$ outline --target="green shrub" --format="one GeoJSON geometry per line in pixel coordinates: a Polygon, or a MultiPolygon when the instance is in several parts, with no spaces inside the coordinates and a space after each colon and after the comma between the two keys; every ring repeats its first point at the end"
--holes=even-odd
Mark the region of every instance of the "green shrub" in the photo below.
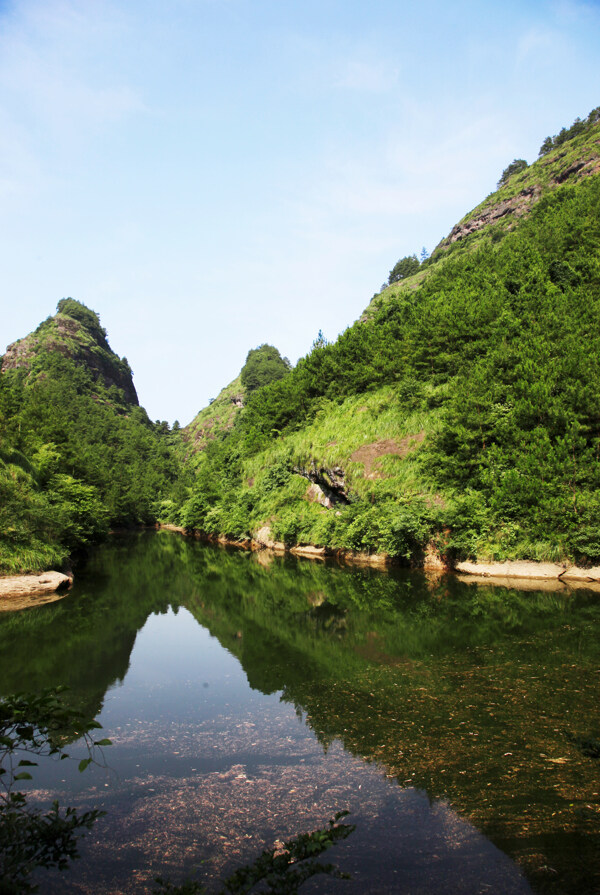
{"type": "Polygon", "coordinates": [[[249,351],[244,365],[241,372],[241,383],[248,394],[286,376],[290,369],[289,361],[281,357],[280,353],[276,348],[265,343],[255,349],[249,351]]]}

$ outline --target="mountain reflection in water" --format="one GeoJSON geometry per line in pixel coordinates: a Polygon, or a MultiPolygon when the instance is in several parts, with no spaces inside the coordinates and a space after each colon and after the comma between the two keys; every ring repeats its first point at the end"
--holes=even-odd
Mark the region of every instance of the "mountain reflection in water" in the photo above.
{"type": "Polygon", "coordinates": [[[137,892],[159,872],[176,879],[200,865],[209,878],[229,871],[281,837],[323,824],[339,808],[349,808],[358,830],[332,851],[332,858],[353,875],[353,882],[313,881],[305,891],[445,893],[499,891],[596,892],[600,887],[598,761],[581,753],[576,738],[598,735],[599,596],[588,591],[557,594],[468,585],[447,577],[432,581],[417,573],[386,573],[277,557],[266,568],[254,555],[223,550],[164,532],[114,537],[78,574],[72,593],[59,603],[0,617],[0,685],[4,693],[66,683],[72,703],[99,717],[114,745],[106,752],[111,774],[92,767],[82,776],[68,761],[35,772],[36,796],[108,809],[82,848],[82,857],[65,876],[45,877],[41,892],[137,892]]]}

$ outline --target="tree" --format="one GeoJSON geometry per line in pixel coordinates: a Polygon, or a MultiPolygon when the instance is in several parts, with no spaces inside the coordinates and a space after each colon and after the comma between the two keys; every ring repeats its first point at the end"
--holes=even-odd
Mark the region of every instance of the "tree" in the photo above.
{"type": "MultiPolygon", "coordinates": [[[[338,822],[349,813],[341,810],[330,820],[328,827],[299,835],[263,853],[251,864],[241,867],[224,881],[218,891],[218,895],[248,895],[260,892],[280,895],[296,893],[305,881],[316,875],[323,874],[340,879],[349,879],[348,875],[341,872],[331,863],[322,864],[317,857],[338,841],[346,839],[355,829],[355,825],[338,822]]],[[[154,895],[204,895],[207,891],[203,883],[197,880],[188,880],[179,886],[161,878],[156,878],[158,886],[154,895]]]]}
{"type": "Polygon", "coordinates": [[[497,187],[499,188],[507,183],[507,182],[511,176],[528,168],[528,164],[526,160],[522,159],[514,159],[504,170],[498,182],[497,187]]]}
{"type": "Polygon", "coordinates": [[[587,120],[588,124],[592,126],[600,121],[600,106],[592,110],[589,114],[587,120]]]}
{"type": "Polygon", "coordinates": [[[94,335],[103,346],[107,347],[107,333],[105,328],[101,326],[99,315],[82,303],[70,297],[59,300],[57,307],[57,313],[67,316],[77,321],[87,328],[91,334],[94,335]]]}
{"type": "Polygon", "coordinates": [[[313,342],[311,348],[311,352],[325,347],[329,344],[323,333],[321,329],[320,329],[316,338],[313,342]]]}
{"type": "Polygon", "coordinates": [[[56,800],[47,814],[29,807],[24,793],[15,789],[16,782],[33,779],[30,772],[39,762],[18,756],[68,758],[62,744],[67,736],[82,736],[88,750],[88,757],[80,761],[79,770],[83,772],[94,759],[98,749],[111,744],[109,739],[94,740],[88,731],[102,727],[97,721],[90,720],[64,704],[59,688],[32,695],[19,694],[0,699],[0,892],[10,895],[37,891],[37,887],[30,879],[31,873],[38,868],[66,869],[71,861],[78,856],[77,846],[79,837],[105,813],[96,809],[79,814],[72,806],[62,810],[56,800]]]}
{"type": "Polygon", "coordinates": [[[268,384],[283,378],[290,370],[290,362],[282,358],[277,348],[265,343],[256,348],[249,351],[243,368],[241,372],[241,381],[248,394],[268,384]]]}
{"type": "Polygon", "coordinates": [[[403,257],[398,261],[390,272],[388,282],[390,285],[403,279],[415,273],[419,270],[420,264],[415,254],[403,257]]]}

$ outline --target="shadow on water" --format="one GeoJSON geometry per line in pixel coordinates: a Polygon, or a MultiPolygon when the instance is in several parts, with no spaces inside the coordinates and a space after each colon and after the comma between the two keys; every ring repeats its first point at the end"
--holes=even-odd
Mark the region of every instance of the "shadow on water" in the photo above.
{"type": "Polygon", "coordinates": [[[423,574],[347,568],[277,556],[265,566],[263,557],[201,544],[167,533],[142,533],[114,538],[91,558],[68,597],[58,603],[0,617],[0,687],[4,693],[62,684],[69,687],[69,699],[92,716],[100,714],[108,691],[126,678],[138,633],[151,617],[185,608],[241,665],[253,690],[281,696],[313,732],[325,751],[340,743],[346,754],[381,768],[388,779],[407,789],[425,791],[432,803],[448,804],[521,865],[536,891],[579,893],[600,891],[599,764],[580,744],[599,741],[598,695],[600,648],[600,598],[583,590],[572,595],[463,584],[451,576],[430,580],[423,574]]]}

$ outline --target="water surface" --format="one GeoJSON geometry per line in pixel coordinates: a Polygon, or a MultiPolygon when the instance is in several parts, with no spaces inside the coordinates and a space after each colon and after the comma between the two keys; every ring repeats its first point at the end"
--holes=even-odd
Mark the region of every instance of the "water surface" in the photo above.
{"type": "Polygon", "coordinates": [[[0,618],[0,686],[3,693],[66,683],[72,703],[100,720],[114,745],[105,751],[110,770],[92,767],[81,776],[70,762],[52,763],[36,772],[34,796],[108,811],[82,846],[82,857],[66,875],[42,877],[42,892],[144,892],[158,872],[175,880],[198,869],[207,880],[218,878],[278,839],[324,824],[337,809],[349,808],[358,830],[331,855],[353,878],[351,882],[312,881],[305,891],[364,893],[596,892],[600,890],[599,762],[585,753],[585,743],[599,737],[600,597],[591,591],[550,593],[462,584],[454,578],[429,579],[416,573],[391,573],[225,550],[164,532],[116,537],[94,554],[64,601],[0,618]]]}

